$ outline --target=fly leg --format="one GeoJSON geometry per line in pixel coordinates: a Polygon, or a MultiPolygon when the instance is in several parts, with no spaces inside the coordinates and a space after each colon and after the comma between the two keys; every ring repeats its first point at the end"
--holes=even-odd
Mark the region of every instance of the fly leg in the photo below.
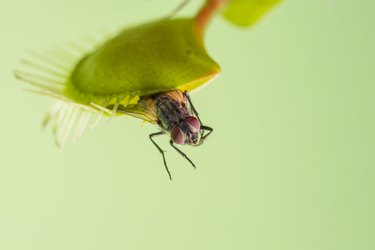
{"type": "Polygon", "coordinates": [[[194,168],[195,170],[196,168],[195,164],[190,160],[190,159],[187,155],[174,145],[172,140],[170,140],[170,145],[183,157],[190,162],[190,163],[194,168]]]}
{"type": "Polygon", "coordinates": [[[184,95],[187,99],[192,110],[198,119],[201,125],[201,139],[199,144],[198,145],[202,144],[207,137],[213,132],[213,128],[203,125],[200,118],[198,113],[193,104],[187,91],[184,91],[184,95]],[[204,134],[204,131],[208,131],[208,133],[206,134],[204,134]]]}
{"type": "Polygon", "coordinates": [[[149,137],[151,141],[162,155],[165,168],[169,176],[169,179],[172,180],[172,177],[167,165],[164,152],[160,147],[153,139],[153,137],[158,136],[166,134],[165,133],[161,131],[161,132],[154,133],[149,135],[149,137]]]}
{"type": "Polygon", "coordinates": [[[213,128],[206,126],[202,125],[201,128],[201,130],[206,131],[208,131],[205,135],[203,131],[201,139],[200,144],[202,144],[213,131],[213,128]]]}
{"type": "Polygon", "coordinates": [[[201,119],[200,121],[199,115],[193,104],[187,91],[183,91],[185,92],[183,93],[185,97],[186,97],[193,112],[196,116],[201,124],[202,124],[201,119]]]}

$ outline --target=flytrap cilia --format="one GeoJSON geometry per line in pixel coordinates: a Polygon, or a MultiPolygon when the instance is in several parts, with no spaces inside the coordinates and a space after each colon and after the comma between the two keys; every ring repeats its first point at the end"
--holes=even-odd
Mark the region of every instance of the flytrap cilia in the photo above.
{"type": "MultiPolygon", "coordinates": [[[[170,133],[170,146],[189,161],[195,169],[194,163],[174,144],[198,146],[202,144],[213,130],[202,123],[190,99],[189,92],[204,85],[219,74],[221,67],[207,54],[203,41],[204,31],[210,19],[217,13],[222,13],[227,20],[240,26],[249,26],[273,5],[278,0],[207,0],[197,14],[190,18],[173,18],[174,15],[127,29],[96,47],[87,51],[79,49],[78,55],[74,50],[82,46],[75,44],[46,54],[33,52],[34,60],[22,60],[29,70],[16,71],[16,78],[32,84],[34,92],[53,97],[55,101],[43,124],[52,123],[56,142],[60,146],[64,145],[73,130],[75,141],[80,137],[95,113],[94,126],[101,116],[115,117],[132,116],[156,125],[161,131],[148,135],[151,141],[162,155],[164,164],[171,180],[171,175],[168,169],[164,153],[153,137],[170,133]],[[30,69],[39,71],[31,74],[30,69]],[[62,64],[69,61],[66,66],[62,64]]],[[[179,7],[183,7],[188,1],[184,1],[179,7]]]]}

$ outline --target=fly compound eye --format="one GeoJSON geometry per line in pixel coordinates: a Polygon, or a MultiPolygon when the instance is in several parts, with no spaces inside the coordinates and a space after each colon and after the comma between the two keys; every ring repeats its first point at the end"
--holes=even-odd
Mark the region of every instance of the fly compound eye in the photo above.
{"type": "Polygon", "coordinates": [[[181,129],[177,126],[174,126],[171,131],[171,138],[174,143],[179,144],[185,144],[185,136],[181,129]]]}
{"type": "Polygon", "coordinates": [[[194,132],[200,131],[200,129],[201,125],[199,121],[196,117],[192,116],[190,116],[186,118],[185,121],[186,123],[190,125],[190,127],[194,128],[196,131],[194,132]]]}

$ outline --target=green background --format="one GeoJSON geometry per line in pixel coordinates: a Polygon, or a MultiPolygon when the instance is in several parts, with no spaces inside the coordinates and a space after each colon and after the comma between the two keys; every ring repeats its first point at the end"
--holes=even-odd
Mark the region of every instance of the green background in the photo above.
{"type": "MultiPolygon", "coordinates": [[[[194,160],[198,167],[196,171],[168,146],[167,138],[159,139],[160,144],[168,150],[167,157],[174,181],[170,182],[162,164],[162,158],[147,137],[156,128],[144,124],[139,120],[130,118],[102,121],[95,130],[86,132],[77,144],[69,143],[61,153],[54,145],[50,129],[41,132],[40,123],[52,100],[21,91],[26,85],[15,80],[11,72],[18,67],[18,60],[26,54],[25,48],[45,49],[88,34],[101,38],[102,30],[112,30],[162,16],[170,12],[180,1],[150,0],[101,0],[87,1],[16,0],[2,2],[0,21],[1,34],[0,47],[1,112],[0,169],[0,250],[65,250],[170,249],[343,250],[375,250],[375,93],[374,60],[375,52],[374,17],[375,1],[353,1],[345,0],[287,1],[276,8],[252,29],[237,29],[218,17],[214,20],[207,33],[206,41],[210,54],[222,65],[223,73],[214,82],[192,96],[203,121],[215,129],[210,139],[200,148],[184,147],[184,151],[194,160]]],[[[194,1],[181,14],[193,13],[201,1],[194,1]]]]}

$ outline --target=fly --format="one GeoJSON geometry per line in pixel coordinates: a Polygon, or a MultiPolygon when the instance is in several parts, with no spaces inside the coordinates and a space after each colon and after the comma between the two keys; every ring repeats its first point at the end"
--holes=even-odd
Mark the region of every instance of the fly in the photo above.
{"type": "MultiPolygon", "coordinates": [[[[214,130],[210,127],[203,125],[195,108],[192,103],[189,95],[187,91],[182,92],[181,90],[171,90],[173,91],[164,92],[149,96],[141,97],[140,101],[135,105],[130,105],[126,107],[118,106],[118,112],[122,111],[127,114],[143,119],[157,125],[162,130],[159,132],[153,133],[149,135],[151,141],[162,155],[165,168],[171,180],[173,179],[168,168],[165,156],[165,151],[155,142],[154,137],[170,134],[170,138],[169,142],[172,148],[178,152],[183,157],[195,168],[197,168],[190,158],[175,145],[185,145],[200,146],[214,130]]],[[[111,106],[108,107],[110,110],[111,106]]]]}

